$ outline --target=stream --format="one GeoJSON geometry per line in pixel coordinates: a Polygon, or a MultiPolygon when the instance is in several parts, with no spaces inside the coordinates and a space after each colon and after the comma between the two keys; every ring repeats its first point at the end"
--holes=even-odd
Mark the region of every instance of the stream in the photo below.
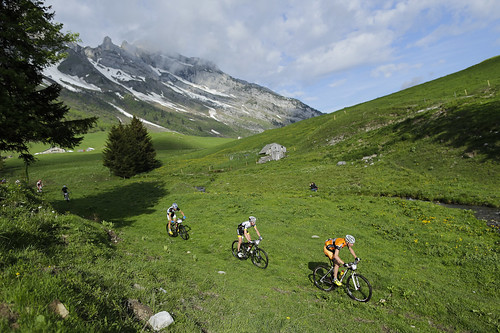
{"type": "Polygon", "coordinates": [[[450,208],[464,209],[473,211],[476,218],[482,220],[486,221],[489,226],[499,228],[500,226],[500,208],[487,207],[483,206],[472,206],[466,205],[450,204],[438,203],[439,205],[444,206],[450,208]]]}

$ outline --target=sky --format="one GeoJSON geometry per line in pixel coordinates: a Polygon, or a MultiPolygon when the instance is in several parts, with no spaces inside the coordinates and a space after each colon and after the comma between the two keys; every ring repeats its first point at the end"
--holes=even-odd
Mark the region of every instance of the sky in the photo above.
{"type": "Polygon", "coordinates": [[[457,72],[500,54],[500,0],[246,0],[46,0],[45,4],[55,13],[54,22],[63,24],[63,32],[79,33],[82,46],[98,47],[108,35],[117,46],[125,42],[150,50],[206,59],[230,76],[264,86],[284,96],[296,98],[322,112],[329,113],[399,91],[403,89],[457,72]]]}

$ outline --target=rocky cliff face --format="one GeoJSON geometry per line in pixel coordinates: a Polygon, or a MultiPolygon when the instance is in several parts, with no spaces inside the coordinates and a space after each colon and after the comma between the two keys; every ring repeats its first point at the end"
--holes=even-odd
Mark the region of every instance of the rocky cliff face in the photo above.
{"type": "Polygon", "coordinates": [[[116,112],[117,117],[133,114],[156,125],[161,128],[183,132],[180,128],[195,130],[200,135],[235,136],[256,133],[272,128],[281,127],[322,113],[295,99],[283,97],[264,87],[233,78],[218,69],[216,65],[198,58],[188,58],[178,54],[164,54],[148,52],[125,42],[120,46],[114,45],[110,38],[106,37],[101,45],[95,48],[72,45],[68,51],[69,55],[63,62],[45,71],[46,76],[62,85],[72,97],[65,101],[70,107],[78,109],[78,104],[71,105],[76,100],[90,100],[96,105],[107,105],[103,112],[116,112]]]}

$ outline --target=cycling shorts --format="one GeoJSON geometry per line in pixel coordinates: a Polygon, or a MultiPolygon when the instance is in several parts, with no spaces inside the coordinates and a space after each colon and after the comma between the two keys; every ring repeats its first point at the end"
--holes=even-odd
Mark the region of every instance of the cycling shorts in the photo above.
{"type": "Polygon", "coordinates": [[[323,251],[324,249],[324,254],[328,257],[329,257],[330,260],[334,260],[334,255],[335,249],[333,248],[329,249],[325,244],[323,251]]]}
{"type": "Polygon", "coordinates": [[[237,233],[238,237],[242,237],[244,234],[244,227],[242,226],[238,226],[237,231],[237,233]]]}

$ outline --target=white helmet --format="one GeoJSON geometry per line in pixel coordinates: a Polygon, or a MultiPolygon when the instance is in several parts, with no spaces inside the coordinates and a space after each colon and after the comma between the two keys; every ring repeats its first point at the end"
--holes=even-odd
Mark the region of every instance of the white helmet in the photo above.
{"type": "Polygon", "coordinates": [[[175,203],[173,203],[172,206],[174,209],[177,209],[178,207],[179,206],[175,203]]]}
{"type": "Polygon", "coordinates": [[[345,239],[348,243],[354,244],[355,242],[355,238],[351,235],[347,235],[346,234],[345,239]]]}
{"type": "Polygon", "coordinates": [[[250,216],[249,219],[250,222],[255,223],[256,223],[256,218],[254,216],[250,216]]]}

